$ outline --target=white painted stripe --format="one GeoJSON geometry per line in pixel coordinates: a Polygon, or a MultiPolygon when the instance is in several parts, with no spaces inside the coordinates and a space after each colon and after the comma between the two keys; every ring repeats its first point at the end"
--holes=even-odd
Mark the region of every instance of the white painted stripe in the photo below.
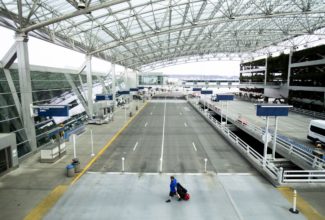
{"type": "Polygon", "coordinates": [[[195,151],[197,151],[197,149],[194,142],[192,142],[192,144],[194,148],[195,151]]]}
{"type": "Polygon", "coordinates": [[[256,175],[254,173],[217,173],[218,176],[249,176],[256,175]]]}
{"type": "Polygon", "coordinates": [[[137,146],[138,146],[138,142],[136,142],[135,147],[134,145],[133,151],[135,151],[137,146]]]}
{"type": "MultiPolygon", "coordinates": [[[[160,165],[160,170],[158,171],[162,172],[163,162],[164,145],[165,131],[165,127],[166,111],[166,104],[167,104],[165,101],[164,110],[163,126],[162,139],[161,150],[160,165]]],[[[165,99],[166,101],[166,98],[165,99]]]]}
{"type": "Polygon", "coordinates": [[[145,127],[147,127],[148,123],[147,121],[145,124],[145,127]]]}
{"type": "Polygon", "coordinates": [[[240,220],[244,220],[244,219],[239,210],[236,204],[230,194],[226,187],[222,184],[223,189],[225,190],[226,194],[235,210],[236,213],[240,220]]]}
{"type": "Polygon", "coordinates": [[[153,173],[147,173],[131,172],[113,172],[91,171],[87,171],[86,174],[97,174],[101,175],[105,174],[112,175],[121,175],[123,173],[123,175],[140,175],[138,174],[145,175],[162,175],[169,176],[173,175],[178,176],[194,176],[211,175],[216,175],[213,173],[208,173],[210,174],[204,173],[159,173],[161,172],[153,173]]]}
{"type": "Polygon", "coordinates": [[[184,126],[187,127],[188,126],[186,122],[184,122],[184,126]]]}

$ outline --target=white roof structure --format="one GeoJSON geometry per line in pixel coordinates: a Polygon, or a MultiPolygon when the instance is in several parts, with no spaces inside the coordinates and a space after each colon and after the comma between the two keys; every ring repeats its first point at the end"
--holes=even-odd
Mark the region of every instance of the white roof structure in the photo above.
{"type": "Polygon", "coordinates": [[[194,60],[227,59],[247,59],[276,51],[292,48],[323,39],[325,22],[325,0],[319,0],[112,0],[108,1],[98,0],[0,0],[0,25],[22,33],[27,33],[32,36],[81,52],[91,55],[137,70],[147,71],[176,63],[194,60]],[[77,4],[85,2],[85,9],[79,9],[77,4]]]}

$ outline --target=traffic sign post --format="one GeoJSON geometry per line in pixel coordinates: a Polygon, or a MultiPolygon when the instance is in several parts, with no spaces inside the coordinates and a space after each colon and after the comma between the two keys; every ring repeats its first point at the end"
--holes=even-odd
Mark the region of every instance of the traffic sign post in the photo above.
{"type": "MultiPolygon", "coordinates": [[[[234,99],[234,95],[228,94],[224,94],[220,95],[217,95],[216,100],[217,101],[226,101],[226,123],[225,123],[227,126],[228,116],[228,101],[232,101],[234,99]]],[[[221,119],[220,122],[222,126],[222,116],[223,102],[221,102],[221,108],[220,115],[221,119]]]]}
{"type": "MultiPolygon", "coordinates": [[[[201,95],[211,95],[213,94],[213,91],[211,90],[201,90],[201,95]]],[[[206,97],[204,96],[204,111],[206,107],[206,97]]]]}
{"type": "Polygon", "coordinates": [[[266,126],[264,143],[263,164],[264,168],[266,166],[267,156],[267,150],[269,139],[269,131],[268,133],[269,127],[269,117],[274,115],[275,119],[275,125],[273,141],[272,152],[272,158],[275,159],[276,145],[277,132],[278,116],[288,116],[289,108],[293,106],[286,105],[272,104],[257,104],[256,113],[257,116],[265,116],[266,118],[266,126]]]}

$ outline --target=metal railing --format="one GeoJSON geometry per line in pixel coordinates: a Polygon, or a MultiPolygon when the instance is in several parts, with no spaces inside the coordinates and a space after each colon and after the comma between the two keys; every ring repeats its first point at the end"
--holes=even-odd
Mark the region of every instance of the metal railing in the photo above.
{"type": "MultiPolygon", "coordinates": [[[[324,161],[317,157],[311,154],[307,154],[302,150],[284,142],[281,139],[277,140],[278,143],[282,141],[279,145],[284,148],[288,150],[290,154],[294,154],[307,162],[314,167],[322,170],[283,170],[283,167],[278,168],[271,162],[267,160],[265,165],[263,168],[263,156],[256,151],[231,131],[227,127],[223,125],[210,114],[206,111],[200,107],[190,102],[194,108],[195,108],[217,128],[227,139],[231,141],[236,148],[245,155],[258,166],[264,170],[272,179],[276,181],[280,184],[285,183],[304,183],[321,182],[325,182],[325,178],[324,161]]],[[[264,130],[256,126],[251,125],[251,129],[256,131],[262,135],[264,134],[264,130]]]]}
{"type": "MultiPolygon", "coordinates": [[[[276,142],[278,147],[279,146],[289,154],[292,154],[298,157],[303,160],[309,165],[313,168],[318,169],[324,169],[325,164],[325,160],[312,154],[312,149],[308,147],[301,144],[297,144],[290,141],[282,136],[278,134],[276,142]]],[[[246,121],[245,122],[236,120],[228,114],[228,118],[230,118],[236,123],[243,126],[247,129],[251,131],[262,138],[266,130],[262,128],[246,121]]],[[[205,102],[205,105],[209,108],[214,110],[220,114],[220,109],[212,105],[208,102],[205,102]]],[[[271,137],[273,141],[273,134],[271,134],[271,137]]],[[[223,113],[223,118],[225,115],[225,113],[223,113]]],[[[203,104],[202,101],[201,104],[203,104]]]]}
{"type": "Polygon", "coordinates": [[[222,134],[228,138],[238,150],[247,155],[255,164],[264,169],[269,176],[274,180],[278,180],[278,176],[280,175],[280,169],[279,169],[272,163],[266,160],[266,164],[263,168],[263,156],[261,155],[241,139],[235,134],[226,127],[223,125],[207,112],[202,109],[203,108],[198,108],[194,106],[196,108],[210,121],[214,124],[217,129],[222,132],[222,134]]]}
{"type": "Polygon", "coordinates": [[[325,114],[323,113],[313,111],[297,108],[293,107],[295,108],[290,108],[289,110],[296,113],[301,114],[314,118],[323,119],[325,120],[325,114]]]}
{"type": "Polygon", "coordinates": [[[285,183],[314,183],[325,182],[325,170],[318,171],[312,170],[285,170],[287,171],[283,171],[283,175],[282,182],[285,183]]]}

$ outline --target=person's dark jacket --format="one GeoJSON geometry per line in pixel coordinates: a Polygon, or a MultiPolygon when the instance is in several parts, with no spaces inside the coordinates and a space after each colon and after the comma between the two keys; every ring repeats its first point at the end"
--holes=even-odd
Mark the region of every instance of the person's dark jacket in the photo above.
{"type": "Polygon", "coordinates": [[[180,183],[177,183],[176,188],[177,188],[177,192],[182,199],[184,199],[185,195],[186,195],[187,191],[180,183]]]}

